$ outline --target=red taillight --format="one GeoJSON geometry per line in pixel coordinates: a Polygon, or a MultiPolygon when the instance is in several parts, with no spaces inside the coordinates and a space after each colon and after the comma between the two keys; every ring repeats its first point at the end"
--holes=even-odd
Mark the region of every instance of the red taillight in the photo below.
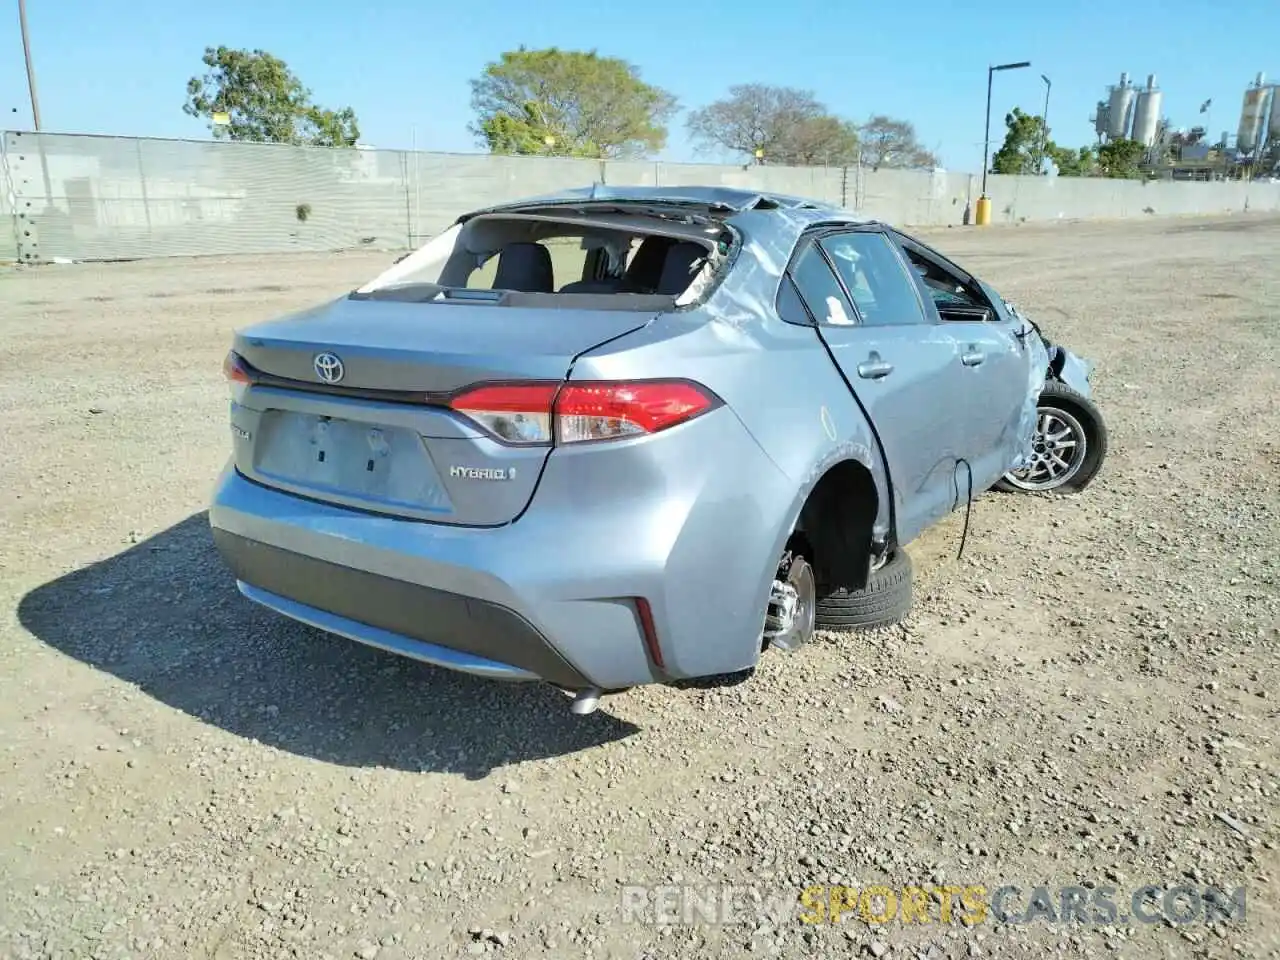
{"type": "Polygon", "coordinates": [[[556,400],[557,439],[562,443],[656,433],[701,414],[713,406],[715,400],[700,387],[686,381],[657,381],[653,382],[565,384],[556,400]]]}
{"type": "Polygon", "coordinates": [[[614,439],[655,433],[691,419],[717,406],[720,401],[702,386],[686,380],[592,382],[492,384],[478,386],[452,398],[450,405],[505,441],[513,443],[548,443],[554,435],[558,444],[614,439]]]}
{"type": "Polygon", "coordinates": [[[242,358],[234,350],[228,352],[223,363],[223,372],[226,379],[232,383],[247,384],[251,383],[252,379],[242,358]]]}

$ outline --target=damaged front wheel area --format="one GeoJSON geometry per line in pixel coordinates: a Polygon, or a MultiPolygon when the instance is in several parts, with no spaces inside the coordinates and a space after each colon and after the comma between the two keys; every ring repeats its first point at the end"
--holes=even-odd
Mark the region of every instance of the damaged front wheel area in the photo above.
{"type": "Polygon", "coordinates": [[[1030,463],[1020,470],[1005,474],[994,486],[999,490],[1013,492],[1071,492],[1081,490],[1094,480],[1100,470],[1107,451],[1108,435],[1101,411],[1091,400],[1061,382],[1051,380],[1045,383],[1037,407],[1037,422],[1033,439],[1030,463]]]}
{"type": "Polygon", "coordinates": [[[771,587],[762,637],[762,646],[772,645],[786,651],[796,650],[812,639],[815,630],[816,582],[812,567],[804,556],[793,549],[788,549],[779,563],[777,572],[771,587]]]}

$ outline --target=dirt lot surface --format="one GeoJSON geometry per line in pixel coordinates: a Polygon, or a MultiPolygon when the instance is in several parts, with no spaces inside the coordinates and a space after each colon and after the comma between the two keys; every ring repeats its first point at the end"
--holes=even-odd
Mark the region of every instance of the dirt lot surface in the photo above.
{"type": "Polygon", "coordinates": [[[1095,390],[1109,417],[1112,453],[1097,484],[1074,499],[990,494],[974,505],[965,556],[957,561],[960,513],[918,542],[916,610],[904,627],[848,640],[828,636],[793,656],[770,652],[749,682],[717,691],[634,690],[577,719],[557,691],[461,678],[306,629],[242,601],[212,548],[203,508],[230,444],[220,366],[233,327],[350,289],[391,258],[369,254],[53,267],[0,274],[0,603],[0,825],[0,955],[12,957],[431,958],[489,953],[515,957],[873,956],[1274,957],[1280,949],[1280,715],[1280,318],[1280,220],[1241,218],[920,232],[988,277],[1056,337],[1099,363],[1095,390]],[[879,893],[835,922],[794,901],[807,886],[924,888],[929,922],[892,915],[879,893]],[[1151,918],[1131,916],[1131,894],[1145,885],[1244,892],[1244,918],[1206,924],[1204,902],[1156,893],[1151,918]],[[717,924],[701,902],[682,918],[678,896],[722,892],[727,884],[786,901],[792,916],[751,911],[744,890],[717,924]],[[1058,913],[1064,887],[1084,888],[1088,922],[1051,921],[1029,909],[1040,884],[1058,913]],[[640,917],[623,914],[628,886],[667,884],[673,892],[640,917]],[[1002,907],[1031,923],[1002,923],[976,909],[1004,885],[1020,888],[1002,907]]]}

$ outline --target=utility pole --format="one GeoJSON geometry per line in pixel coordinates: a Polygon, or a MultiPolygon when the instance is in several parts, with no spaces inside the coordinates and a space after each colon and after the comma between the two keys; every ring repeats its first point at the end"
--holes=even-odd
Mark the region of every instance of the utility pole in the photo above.
{"type": "Polygon", "coordinates": [[[1044,161],[1047,150],[1048,132],[1047,120],[1051,87],[1051,80],[1042,73],[1041,78],[1046,86],[1044,106],[1042,117],[1042,133],[1036,173],[1039,175],[1043,173],[1044,161]]]}
{"type": "Polygon", "coordinates": [[[25,4],[25,0],[18,0],[18,6],[20,25],[33,118],[34,128],[37,133],[41,130],[41,122],[34,69],[31,52],[25,4]]]}
{"type": "Polygon", "coordinates": [[[45,145],[42,138],[38,136],[41,130],[41,121],[33,62],[32,58],[25,4],[25,0],[18,0],[20,27],[29,89],[34,129],[37,134],[36,147],[39,154],[44,188],[44,202],[40,210],[41,214],[53,206],[51,182],[45,145]]]}

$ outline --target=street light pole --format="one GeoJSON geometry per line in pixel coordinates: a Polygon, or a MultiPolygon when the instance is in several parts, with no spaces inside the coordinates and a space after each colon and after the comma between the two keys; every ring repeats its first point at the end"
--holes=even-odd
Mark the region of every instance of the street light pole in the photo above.
{"type": "Polygon", "coordinates": [[[24,50],[25,61],[35,132],[41,131],[41,123],[34,70],[31,52],[25,4],[25,0],[18,0],[18,6],[21,36],[24,50]]]}
{"type": "Polygon", "coordinates": [[[990,202],[987,192],[987,179],[989,163],[990,121],[993,77],[994,72],[1029,67],[1030,61],[989,66],[987,90],[982,180],[982,192],[977,204],[975,220],[976,225],[987,225],[990,221],[990,202]]]}
{"type": "MultiPolygon", "coordinates": [[[[986,102],[985,126],[982,178],[982,187],[980,197],[980,202],[987,199],[987,175],[989,163],[990,119],[994,67],[989,66],[986,102]]],[[[981,223],[981,216],[978,221],[981,223]]]]}
{"type": "Polygon", "coordinates": [[[1041,174],[1043,171],[1044,161],[1047,150],[1047,141],[1048,131],[1047,120],[1051,87],[1051,82],[1049,78],[1042,74],[1041,78],[1046,85],[1046,89],[1043,114],[1042,115],[1042,128],[1041,145],[1038,159],[1037,174],[1041,174]]]}

